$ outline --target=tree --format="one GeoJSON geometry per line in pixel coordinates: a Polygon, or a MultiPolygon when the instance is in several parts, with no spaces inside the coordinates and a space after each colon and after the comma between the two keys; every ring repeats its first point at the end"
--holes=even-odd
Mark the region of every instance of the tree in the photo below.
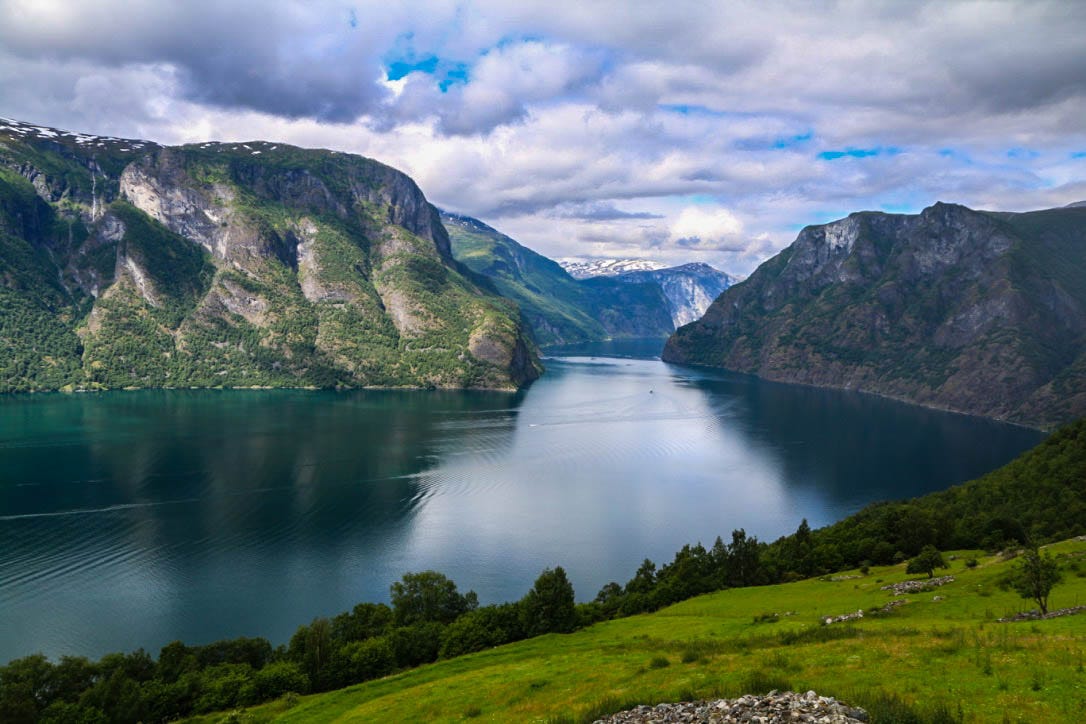
{"type": "Polygon", "coordinates": [[[562,567],[544,570],[537,579],[533,587],[521,602],[521,617],[525,633],[530,636],[553,632],[570,632],[576,627],[577,619],[573,587],[562,567]]]}
{"type": "Polygon", "coordinates": [[[1063,579],[1057,561],[1047,554],[1042,554],[1035,545],[1028,548],[1012,574],[1011,582],[1012,586],[1022,598],[1031,599],[1037,603],[1043,616],[1048,612],[1048,599],[1052,588],[1063,579]]]}
{"type": "Polygon", "coordinates": [[[328,619],[317,617],[308,625],[300,626],[290,640],[288,647],[288,659],[298,664],[309,678],[313,690],[323,690],[325,684],[323,670],[331,659],[334,649],[334,644],[331,633],[331,625],[328,619]]]}
{"type": "Polygon", "coordinates": [[[477,595],[472,590],[463,596],[458,592],[456,584],[441,573],[432,570],[415,573],[404,574],[401,581],[393,583],[391,587],[391,598],[395,623],[399,626],[408,626],[421,622],[438,622],[444,624],[450,623],[462,614],[478,607],[477,595]]]}
{"type": "Polygon", "coordinates": [[[649,593],[655,585],[656,581],[656,566],[650,559],[646,558],[639,567],[634,576],[625,586],[625,591],[627,594],[634,593],[649,593]]]}
{"type": "Polygon", "coordinates": [[[752,536],[748,537],[743,528],[732,531],[732,541],[728,548],[728,584],[737,587],[753,585],[758,582],[760,571],[760,558],[759,543],[756,537],[752,536]]]}
{"type": "Polygon", "coordinates": [[[936,568],[946,568],[947,565],[941,553],[932,545],[926,545],[921,549],[920,553],[910,560],[906,568],[906,572],[910,574],[926,573],[931,579],[936,568]]]}

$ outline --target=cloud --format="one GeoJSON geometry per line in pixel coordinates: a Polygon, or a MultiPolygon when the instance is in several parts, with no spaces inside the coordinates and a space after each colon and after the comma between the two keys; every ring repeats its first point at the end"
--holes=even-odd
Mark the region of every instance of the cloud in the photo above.
{"type": "Polygon", "coordinates": [[[581,50],[565,45],[529,40],[499,46],[483,55],[471,68],[471,82],[448,87],[445,98],[437,105],[440,131],[453,135],[485,133],[500,125],[518,122],[528,116],[530,105],[574,97],[588,85],[599,80],[604,59],[600,53],[581,50]]]}
{"type": "Polygon", "coordinates": [[[394,32],[385,13],[357,11],[353,27],[349,10],[337,5],[290,0],[276,3],[256,2],[222,3],[204,0],[145,3],[112,2],[70,3],[53,0],[8,0],[0,3],[0,13],[6,20],[0,28],[0,43],[11,55],[28,60],[87,62],[109,71],[140,66],[161,67],[178,80],[177,93],[184,99],[223,108],[254,110],[290,118],[307,117],[330,121],[351,121],[377,107],[387,96],[380,82],[381,64],[374,49],[389,41],[394,32]]]}
{"type": "Polygon", "coordinates": [[[740,242],[740,237],[744,230],[743,224],[731,211],[721,208],[710,209],[697,206],[690,206],[683,209],[669,228],[669,242],[687,249],[726,251],[736,251],[745,248],[740,242]]]}
{"type": "Polygon", "coordinates": [[[571,202],[558,204],[545,212],[547,216],[555,218],[565,218],[595,221],[633,220],[645,220],[666,218],[661,214],[644,211],[631,212],[618,209],[613,203],[598,201],[575,203],[571,202]]]}

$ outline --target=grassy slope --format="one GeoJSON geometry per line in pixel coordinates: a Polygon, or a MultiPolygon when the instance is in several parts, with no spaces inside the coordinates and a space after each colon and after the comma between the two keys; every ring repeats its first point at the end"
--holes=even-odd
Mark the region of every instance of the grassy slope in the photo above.
{"type": "MultiPolygon", "coordinates": [[[[838,696],[862,707],[887,691],[922,711],[943,705],[968,721],[1075,721],[1086,704],[1086,616],[999,625],[993,619],[1029,606],[1015,594],[998,589],[997,582],[1012,564],[991,556],[971,571],[964,566],[965,553],[961,551],[949,570],[958,580],[933,592],[904,596],[911,602],[882,617],[867,616],[859,623],[821,627],[819,617],[879,607],[894,597],[879,585],[905,579],[904,565],[871,569],[869,576],[835,580],[812,580],[776,586],[730,590],[696,598],[652,614],[602,623],[570,635],[550,635],[439,663],[323,695],[304,697],[291,709],[282,700],[251,711],[253,721],[456,721],[476,717],[481,721],[579,721],[632,704],[724,695],[786,686],[838,696]],[[787,614],[776,623],[755,623],[761,613],[787,614]]],[[[1080,572],[1066,571],[1066,581],[1055,589],[1050,603],[1053,608],[1086,602],[1086,541],[1069,541],[1048,547],[1080,572]]]]}

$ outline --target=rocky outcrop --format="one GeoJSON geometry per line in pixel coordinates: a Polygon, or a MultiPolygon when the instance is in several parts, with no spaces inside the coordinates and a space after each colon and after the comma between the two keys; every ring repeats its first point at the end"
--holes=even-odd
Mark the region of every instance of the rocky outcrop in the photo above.
{"type": "Polygon", "coordinates": [[[641,706],[597,720],[594,724],[666,724],[677,723],[702,724],[722,724],[744,722],[759,722],[763,724],[780,724],[796,722],[816,722],[820,724],[851,724],[869,721],[865,710],[849,706],[831,697],[823,697],[811,690],[804,694],[774,691],[764,696],[747,695],[736,699],[726,699],[641,706]]]}
{"type": "Polygon", "coordinates": [[[1086,254],[1086,208],[1068,208],[1018,214],[987,213],[941,202],[914,216],[864,212],[826,225],[804,228],[794,243],[719,297],[700,320],[679,329],[665,346],[665,361],[714,365],[775,380],[866,391],[916,403],[1045,427],[1086,414],[1086,254]]]}
{"type": "Polygon", "coordinates": [[[688,324],[700,318],[719,295],[736,281],[731,276],[703,263],[692,263],[679,266],[650,271],[638,271],[623,273],[614,277],[619,281],[631,283],[653,282],[659,286],[667,305],[668,312],[675,328],[688,324]]]}
{"type": "Polygon", "coordinates": [[[353,155],[260,142],[163,147],[143,142],[87,136],[6,121],[0,122],[0,167],[17,173],[0,176],[0,257],[0,296],[22,309],[11,326],[17,374],[0,379],[0,390],[178,386],[368,386],[515,389],[537,377],[541,369],[516,308],[472,280],[452,258],[449,239],[437,211],[408,176],[381,163],[353,155]],[[55,349],[47,353],[36,337],[42,314],[59,322],[55,349]],[[71,359],[56,363],[60,349],[71,359]]]}

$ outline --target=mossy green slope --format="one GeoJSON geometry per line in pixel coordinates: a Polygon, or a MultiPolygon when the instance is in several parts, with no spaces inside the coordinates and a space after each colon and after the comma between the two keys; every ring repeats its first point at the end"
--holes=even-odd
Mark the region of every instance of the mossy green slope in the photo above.
{"type": "Polygon", "coordinates": [[[347,154],[265,143],[207,144],[168,148],[142,142],[84,136],[5,121],[0,124],[0,303],[5,310],[0,391],[53,389],[182,386],[379,386],[517,388],[535,378],[540,370],[515,305],[477,285],[451,257],[448,238],[436,211],[407,176],[374,161],[347,154]]]}
{"type": "Polygon", "coordinates": [[[606,339],[609,334],[601,323],[587,312],[588,296],[584,288],[555,262],[526,248],[499,232],[473,219],[443,213],[443,220],[449,232],[454,257],[473,271],[488,278],[503,296],[516,300],[540,344],[573,343],[606,339]]]}
{"type": "MultiPolygon", "coordinates": [[[[500,294],[517,302],[537,342],[541,345],[573,344],[617,338],[666,338],[676,326],[664,286],[652,273],[630,273],[613,277],[596,277],[578,280],[569,275],[559,264],[525,247],[509,237],[473,218],[444,212],[442,217],[450,236],[453,254],[463,264],[488,280],[500,294]]],[[[680,267],[655,273],[660,275],[682,271],[680,267]]],[[[706,267],[707,271],[723,278],[727,276],[706,267]]]]}
{"type": "MultiPolygon", "coordinates": [[[[1082,711],[1086,687],[1086,631],[1082,616],[1003,625],[995,619],[1027,607],[1024,601],[999,586],[1013,563],[977,552],[959,551],[947,572],[956,580],[933,591],[896,596],[880,587],[906,578],[903,564],[782,585],[730,590],[692,599],[655,613],[602,623],[569,635],[550,635],[435,664],[335,692],[302,698],[295,707],[280,701],[251,711],[253,721],[310,722],[387,721],[580,721],[631,705],[744,693],[772,688],[813,689],[880,712],[892,699],[924,718],[941,709],[968,722],[1011,721],[1075,722],[1082,711]],[[855,623],[823,626],[822,617],[867,610],[869,614],[855,623]],[[870,615],[872,611],[899,597],[909,601],[886,614],[870,615]],[[968,569],[964,561],[976,555],[980,565],[968,569]]],[[[1048,547],[1068,569],[1067,581],[1053,592],[1052,606],[1066,606],[1086,601],[1086,541],[1072,541],[1048,547]]]]}
{"type": "Polygon", "coordinates": [[[1086,208],[1067,208],[1020,214],[985,213],[941,202],[914,216],[863,212],[830,224],[805,228],[793,244],[765,263],[744,282],[725,291],[700,320],[679,329],[666,345],[665,360],[719,366],[776,380],[863,390],[928,405],[1048,427],[1086,414],[1086,208]]]}

